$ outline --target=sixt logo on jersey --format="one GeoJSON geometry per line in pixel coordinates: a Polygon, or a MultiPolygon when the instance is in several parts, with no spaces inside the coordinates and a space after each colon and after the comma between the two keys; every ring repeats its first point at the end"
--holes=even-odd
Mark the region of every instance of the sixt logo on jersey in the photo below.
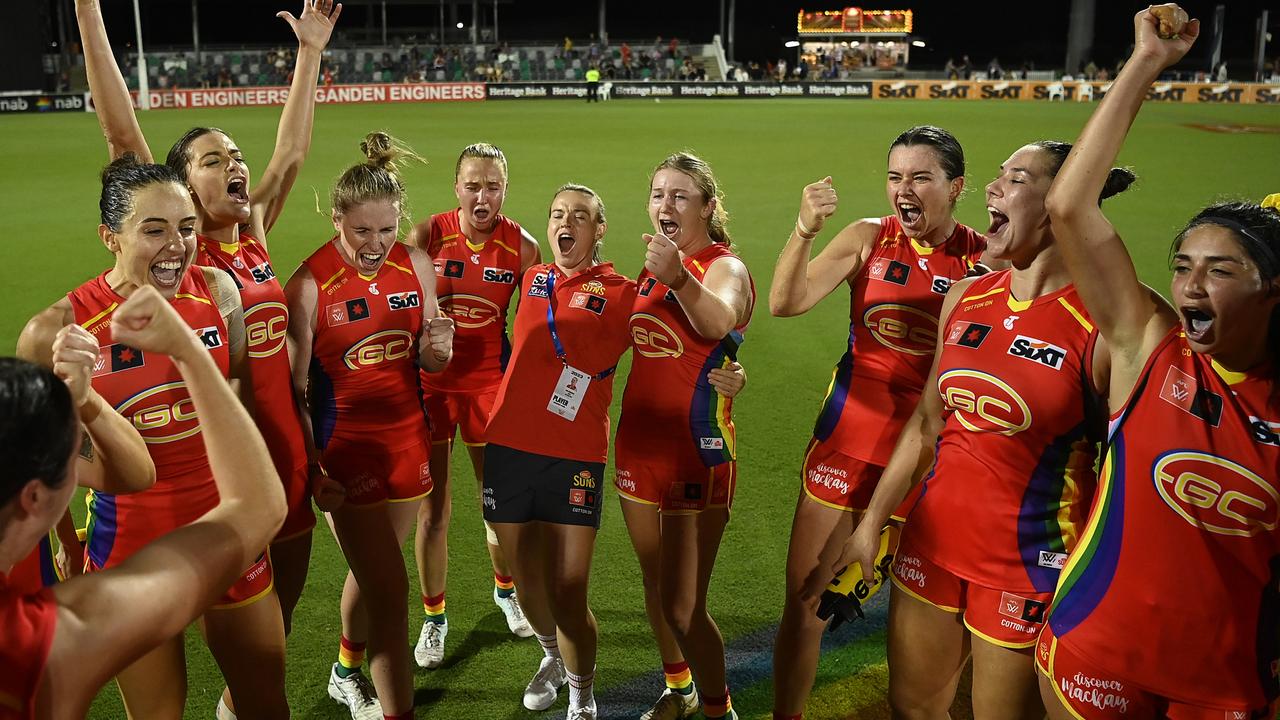
{"type": "Polygon", "coordinates": [[[978,348],[992,329],[991,326],[972,322],[960,322],[952,325],[944,344],[951,345],[957,345],[972,348],[978,348]]]}
{"type": "Polygon", "coordinates": [[[581,292],[574,292],[569,303],[569,307],[585,309],[597,315],[602,315],[608,300],[602,297],[581,292]]]}
{"type": "Polygon", "coordinates": [[[326,316],[331,327],[342,325],[367,319],[370,315],[367,301],[364,297],[329,305],[326,309],[326,316]]]}
{"type": "Polygon", "coordinates": [[[944,276],[933,275],[930,288],[932,293],[943,295],[947,293],[953,282],[951,278],[944,276]]]}
{"type": "Polygon", "coordinates": [[[252,307],[245,313],[245,322],[248,353],[251,358],[259,358],[271,356],[280,351],[285,345],[287,333],[288,317],[287,307],[283,303],[273,302],[265,302],[252,307]]]}
{"type": "Polygon", "coordinates": [[[261,284],[276,279],[276,273],[269,262],[265,262],[250,269],[250,273],[256,284],[261,284]]]}
{"type": "Polygon", "coordinates": [[[527,296],[532,297],[545,298],[549,297],[547,286],[547,274],[543,272],[539,272],[534,275],[527,292],[527,296]]]}
{"type": "Polygon", "coordinates": [[[415,291],[407,291],[405,292],[389,294],[386,297],[389,309],[395,311],[421,307],[419,292],[415,291]]]}
{"type": "Polygon", "coordinates": [[[1280,446],[1280,423],[1264,420],[1256,417],[1250,416],[1249,421],[1252,433],[1255,441],[1264,444],[1275,446],[1280,446]]]}
{"type": "Polygon", "coordinates": [[[205,348],[211,350],[222,346],[223,342],[219,328],[215,326],[200,328],[195,330],[195,334],[201,341],[205,348]]]}
{"type": "Polygon", "coordinates": [[[1009,355],[1032,361],[1059,371],[1067,355],[1067,350],[1050,343],[1018,334],[1007,351],[1009,355]]]}
{"type": "Polygon", "coordinates": [[[1223,405],[1223,399],[1220,395],[1199,387],[1197,380],[1189,374],[1176,367],[1171,365],[1168,370],[1160,391],[1160,398],[1190,414],[1205,421],[1215,427],[1219,426],[1223,405]]]}
{"type": "Polygon", "coordinates": [[[911,266],[901,262],[884,258],[878,258],[871,265],[868,270],[870,278],[904,286],[907,284],[911,271],[911,266]]]}
{"type": "Polygon", "coordinates": [[[505,268],[485,267],[482,272],[482,280],[489,283],[508,284],[514,284],[515,280],[515,275],[514,271],[505,268]]]}
{"type": "Polygon", "coordinates": [[[1251,537],[1263,532],[1273,533],[1280,522],[1280,492],[1267,480],[1251,470],[1232,461],[1202,452],[1183,450],[1167,453],[1157,458],[1152,471],[1157,489],[1165,503],[1192,526],[1219,535],[1251,537]]]}

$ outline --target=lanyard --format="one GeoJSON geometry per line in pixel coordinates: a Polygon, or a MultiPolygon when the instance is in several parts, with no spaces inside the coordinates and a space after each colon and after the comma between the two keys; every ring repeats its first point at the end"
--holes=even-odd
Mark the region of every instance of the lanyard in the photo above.
{"type": "MultiPolygon", "coordinates": [[[[567,367],[569,367],[565,350],[557,330],[554,311],[555,289],[555,270],[549,270],[547,274],[546,285],[548,295],[547,324],[557,358],[567,367]]],[[[602,380],[610,376],[616,369],[616,364],[601,372],[591,376],[591,380],[602,380]]]]}

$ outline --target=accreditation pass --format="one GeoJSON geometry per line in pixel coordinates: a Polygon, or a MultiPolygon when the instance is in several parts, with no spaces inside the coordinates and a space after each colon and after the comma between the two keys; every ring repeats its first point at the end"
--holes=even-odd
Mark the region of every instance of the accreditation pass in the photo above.
{"type": "Polygon", "coordinates": [[[566,365],[563,370],[547,407],[549,411],[572,422],[576,417],[591,380],[591,376],[573,367],[566,365]]]}

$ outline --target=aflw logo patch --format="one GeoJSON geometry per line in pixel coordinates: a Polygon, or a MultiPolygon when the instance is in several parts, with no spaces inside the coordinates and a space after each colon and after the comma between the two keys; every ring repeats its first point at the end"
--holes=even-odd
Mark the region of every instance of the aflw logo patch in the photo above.
{"type": "Polygon", "coordinates": [[[980,346],[992,328],[984,324],[972,322],[963,322],[953,325],[947,337],[945,344],[976,348],[980,346]]]}
{"type": "Polygon", "coordinates": [[[1178,407],[1188,413],[1209,423],[1216,428],[1219,424],[1223,407],[1223,398],[1217,394],[1199,387],[1197,381],[1194,377],[1174,366],[1170,365],[1160,391],[1160,397],[1167,402],[1178,407]]]}
{"type": "Polygon", "coordinates": [[[1007,354],[1036,362],[1059,371],[1067,355],[1067,350],[1050,343],[1018,334],[1008,350],[1007,354]]]}
{"type": "Polygon", "coordinates": [[[142,351],[131,348],[123,344],[116,343],[100,349],[99,356],[95,362],[92,375],[97,376],[144,366],[145,360],[142,351]]]}
{"type": "Polygon", "coordinates": [[[901,262],[884,258],[879,258],[872,263],[869,269],[869,274],[871,278],[901,285],[906,285],[911,274],[911,266],[901,262]]]}
{"type": "Polygon", "coordinates": [[[598,315],[602,314],[606,305],[606,299],[602,297],[581,292],[574,292],[569,303],[569,307],[585,309],[598,315]]]}
{"type": "Polygon", "coordinates": [[[369,308],[365,297],[329,305],[325,310],[331,327],[359,321],[369,317],[369,308]]]}

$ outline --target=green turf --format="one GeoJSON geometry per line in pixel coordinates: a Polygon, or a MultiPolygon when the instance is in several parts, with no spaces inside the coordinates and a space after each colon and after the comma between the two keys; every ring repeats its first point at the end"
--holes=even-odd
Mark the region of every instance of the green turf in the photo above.
{"type": "MultiPolygon", "coordinates": [[[[831,174],[842,199],[833,226],[888,212],[882,177],[887,145],[898,132],[911,124],[934,123],[952,129],[967,149],[970,185],[958,208],[959,219],[984,229],[986,222],[982,189],[1004,159],[1023,143],[1043,138],[1074,139],[1091,105],[925,101],[669,101],[617,101],[593,106],[567,101],[320,107],[310,159],[269,242],[282,281],[333,229],[317,208],[342,167],[359,159],[357,144],[367,130],[387,129],[433,161],[406,175],[415,218],[453,207],[452,174],[456,154],[465,144],[486,139],[502,147],[510,160],[511,188],[504,211],[542,238],[546,208],[555,187],[568,180],[592,185],[608,203],[610,226],[604,253],[629,274],[640,269],[649,170],[670,151],[691,148],[713,163],[725,192],[731,230],[764,298],[775,258],[793,223],[802,185],[831,174]]],[[[761,659],[781,608],[783,567],[801,455],[833,364],[844,348],[848,299],[839,291],[802,319],[774,320],[761,303],[743,349],[751,384],[738,403],[741,483],[711,593],[711,609],[730,643],[753,641],[761,659]]],[[[9,350],[26,319],[105,267],[111,259],[96,237],[97,174],[107,155],[92,114],[0,117],[0,213],[11,225],[0,252],[6,310],[0,318],[0,347],[9,350]]],[[[1280,124],[1273,107],[1176,105],[1145,108],[1122,158],[1141,176],[1136,188],[1107,204],[1108,213],[1132,248],[1144,280],[1167,293],[1166,252],[1173,233],[1198,207],[1224,195],[1255,198],[1280,189],[1280,135],[1211,133],[1186,127],[1190,123],[1280,124]]],[[[450,631],[445,669],[417,673],[419,715],[437,718],[525,717],[518,698],[540,655],[535,642],[512,640],[489,596],[492,586],[469,468],[458,452],[449,598],[450,631]]],[[[591,588],[601,632],[598,687],[604,713],[656,696],[658,659],[644,619],[638,570],[613,498],[607,504],[591,588]]],[[[295,718],[344,718],[324,692],[328,668],[337,654],[337,601],[343,569],[328,531],[318,531],[308,587],[297,612],[290,644],[288,687],[295,718]]],[[[876,632],[825,657],[812,717],[885,717],[883,633],[876,632]]],[[[191,124],[210,124],[227,129],[244,150],[256,179],[270,156],[279,112],[277,108],[145,113],[142,126],[159,154],[191,124]]],[[[210,718],[221,683],[199,639],[189,642],[190,686],[187,717],[210,718]]],[[[766,669],[742,687],[736,704],[742,717],[767,717],[771,699],[766,669]]],[[[92,709],[94,718],[124,717],[114,692],[107,692],[92,709]]],[[[414,594],[410,604],[414,636],[423,614],[414,594]]]]}

